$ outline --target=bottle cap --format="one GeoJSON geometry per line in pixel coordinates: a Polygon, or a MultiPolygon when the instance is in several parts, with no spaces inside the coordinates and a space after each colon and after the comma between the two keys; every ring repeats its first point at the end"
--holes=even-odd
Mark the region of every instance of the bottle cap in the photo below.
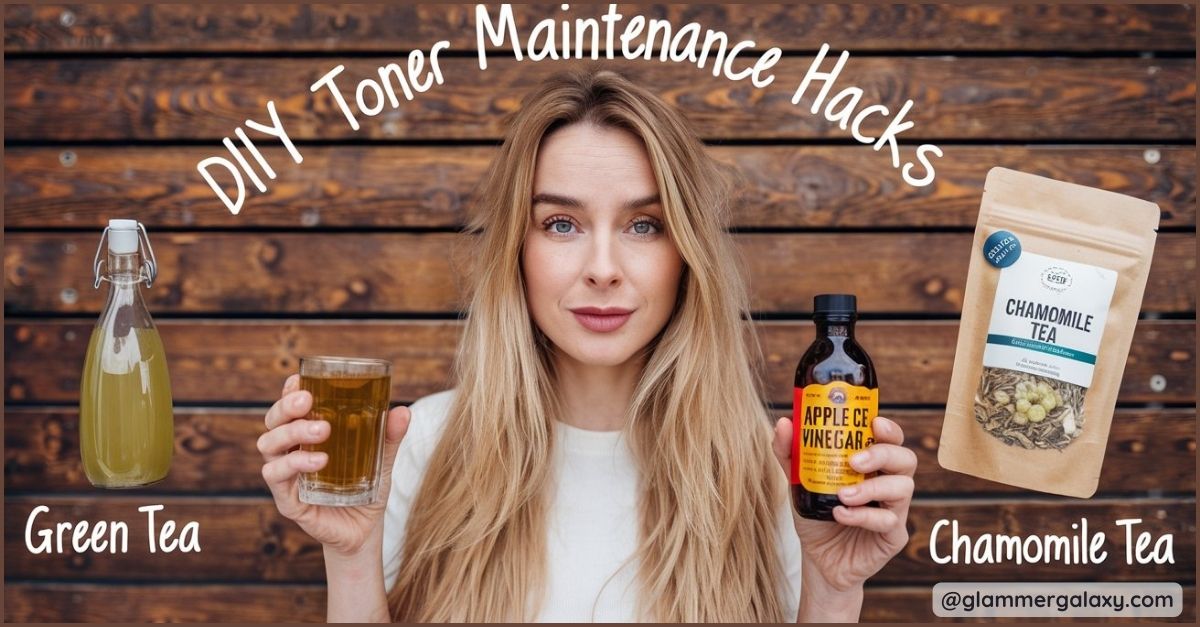
{"type": "Polygon", "coordinates": [[[855,314],[857,310],[856,301],[856,296],[852,294],[822,294],[814,297],[814,314],[819,315],[837,314],[848,315],[855,314]]]}
{"type": "Polygon", "coordinates": [[[110,219],[108,227],[108,249],[111,254],[125,254],[138,252],[138,224],[136,220],[124,219],[110,219]]]}

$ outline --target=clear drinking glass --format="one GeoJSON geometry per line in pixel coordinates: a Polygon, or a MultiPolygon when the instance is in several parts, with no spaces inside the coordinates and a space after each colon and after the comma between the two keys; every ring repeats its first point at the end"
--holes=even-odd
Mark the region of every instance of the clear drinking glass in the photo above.
{"type": "Polygon", "coordinates": [[[300,358],[300,388],[309,391],[313,396],[312,408],[307,418],[313,420],[325,420],[331,424],[330,436],[322,443],[301,445],[301,450],[326,452],[328,461],[325,467],[315,472],[300,473],[299,498],[304,503],[332,506],[353,506],[369,504],[377,498],[386,416],[388,411],[391,380],[391,363],[376,359],[317,356],[300,358]]]}

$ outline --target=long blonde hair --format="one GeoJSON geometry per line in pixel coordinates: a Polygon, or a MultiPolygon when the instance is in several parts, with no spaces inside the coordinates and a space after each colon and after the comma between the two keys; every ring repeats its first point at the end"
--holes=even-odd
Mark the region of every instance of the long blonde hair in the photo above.
{"type": "Polygon", "coordinates": [[[645,89],[610,71],[592,69],[553,76],[525,99],[479,191],[471,228],[477,231],[468,315],[455,365],[457,393],[444,430],[409,514],[400,571],[388,599],[395,619],[422,621],[527,621],[537,616],[545,589],[547,512],[552,482],[552,447],[559,402],[554,393],[553,347],[532,322],[526,302],[520,259],[530,217],[534,167],[542,139],[562,126],[583,122],[624,129],[640,137],[652,163],[668,231],[685,264],[676,308],[668,324],[646,350],[644,369],[629,409],[626,431],[640,473],[638,570],[640,615],[662,621],[784,621],[782,598],[786,585],[779,558],[778,517],[786,495],[784,478],[771,451],[770,423],[750,361],[760,356],[742,323],[749,304],[734,245],[727,231],[728,192],[721,171],[679,114],[645,89]]]}

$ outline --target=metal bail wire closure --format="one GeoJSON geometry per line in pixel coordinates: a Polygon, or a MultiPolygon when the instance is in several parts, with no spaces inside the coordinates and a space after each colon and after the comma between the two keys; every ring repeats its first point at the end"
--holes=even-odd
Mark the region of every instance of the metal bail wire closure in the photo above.
{"type": "MultiPolygon", "coordinates": [[[[151,287],[157,275],[157,262],[144,225],[138,222],[139,247],[143,260],[143,275],[147,282],[147,287],[151,287]]],[[[99,289],[100,283],[104,280],[101,271],[104,261],[102,254],[110,228],[106,226],[103,230],[93,262],[94,289],[99,289]]]]}
{"type": "Polygon", "coordinates": [[[104,245],[109,229],[106,225],[102,233],[94,259],[93,265],[94,281],[93,289],[98,289],[102,280],[101,269],[103,262],[101,258],[101,254],[104,248],[104,245]]]}
{"type": "Polygon", "coordinates": [[[151,287],[157,275],[157,262],[150,243],[147,232],[143,224],[138,221],[139,239],[139,244],[144,245],[143,256],[143,265],[145,269],[147,282],[147,288],[151,287]]]}

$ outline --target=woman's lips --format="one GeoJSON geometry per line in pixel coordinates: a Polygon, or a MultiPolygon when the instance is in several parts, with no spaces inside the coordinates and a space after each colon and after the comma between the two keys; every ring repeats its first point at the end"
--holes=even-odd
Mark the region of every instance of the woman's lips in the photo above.
{"type": "Polygon", "coordinates": [[[590,331],[604,333],[615,331],[625,324],[631,316],[632,311],[620,308],[604,308],[586,307],[571,310],[574,315],[581,325],[590,331]]]}

